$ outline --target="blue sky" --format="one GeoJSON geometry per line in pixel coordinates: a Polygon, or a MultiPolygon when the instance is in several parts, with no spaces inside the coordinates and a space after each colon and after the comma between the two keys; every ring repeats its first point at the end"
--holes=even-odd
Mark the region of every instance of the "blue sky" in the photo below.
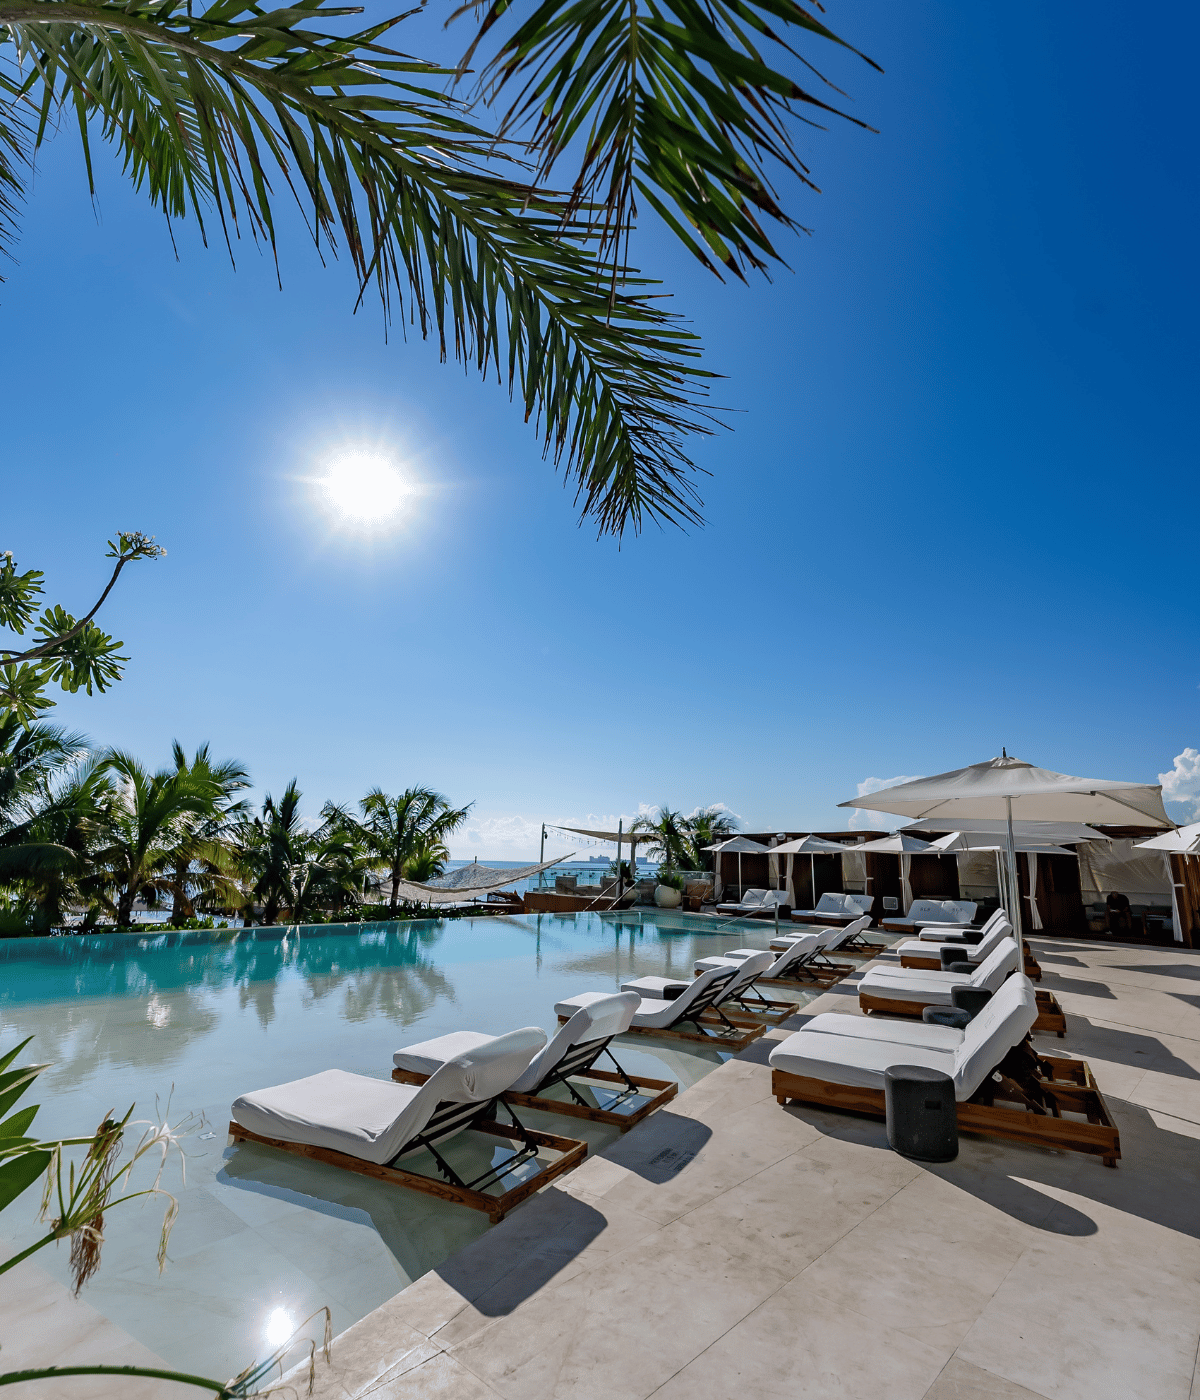
{"type": "Polygon", "coordinates": [[[102,157],[98,221],[87,197],[77,139],[68,128],[44,151],[1,303],[7,407],[2,546],[48,573],[52,598],[78,610],[102,581],[104,537],[122,527],[155,532],[169,557],[129,571],[104,616],[132,656],[125,681],[103,698],[66,697],[54,717],[162,763],[174,737],[247,762],[261,794],[298,776],[309,807],[424,781],[478,807],[455,855],[535,854],[540,820],[614,819],[647,804],[726,804],[753,829],[845,826],[837,805],[867,779],[933,773],[1008,751],[1059,771],[1153,782],[1182,754],[1178,795],[1200,795],[1200,634],[1196,605],[1196,165],[1191,63],[1200,24],[1195,6],[1166,4],[1146,26],[1114,4],[1011,6],[944,4],[836,4],[830,23],[883,64],[885,76],[836,55],[827,65],[880,135],[839,126],[801,138],[821,196],[796,195],[793,207],[815,233],[786,245],[792,269],[746,287],[720,285],[649,224],[634,249],[703,335],[734,430],[697,444],[707,528],[596,542],[504,392],[438,363],[435,349],[354,305],[349,266],[323,268],[288,215],[279,292],[270,262],[243,243],[237,267],[179,226],[177,262],[163,222],[102,157]],[[365,539],[335,524],[309,482],[332,450],[383,445],[422,488],[396,532],[365,539]]]}

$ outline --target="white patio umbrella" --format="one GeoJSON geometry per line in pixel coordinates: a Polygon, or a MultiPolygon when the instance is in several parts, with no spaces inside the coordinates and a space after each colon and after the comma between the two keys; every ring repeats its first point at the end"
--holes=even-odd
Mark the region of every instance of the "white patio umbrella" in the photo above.
{"type": "MultiPolygon", "coordinates": [[[[738,857],[738,880],[739,900],[742,896],[742,876],[741,857],[743,853],[757,853],[770,854],[772,849],[746,837],[737,836],[704,848],[706,850],[718,853],[736,853],[738,857]]],[[[714,894],[718,899],[720,894],[719,861],[714,857],[714,894]]]]}
{"type": "MultiPolygon", "coordinates": [[[[814,907],[816,903],[815,876],[815,855],[819,853],[844,855],[848,848],[845,844],[824,839],[814,835],[809,835],[792,841],[780,844],[770,849],[773,855],[788,855],[787,880],[790,887],[792,878],[792,860],[795,855],[810,854],[810,876],[812,896],[814,907]]],[[[794,887],[790,892],[794,895],[794,887]]],[[[862,849],[856,846],[855,850],[862,849]]]]}
{"type": "Polygon", "coordinates": [[[854,851],[866,854],[898,854],[900,858],[903,912],[906,916],[912,902],[912,894],[910,882],[910,867],[912,854],[944,854],[935,845],[903,832],[897,832],[886,837],[855,846],[854,851]]]}
{"type": "Polygon", "coordinates": [[[1162,835],[1136,844],[1135,849],[1162,850],[1167,877],[1171,891],[1174,941],[1183,942],[1183,932],[1177,896],[1178,883],[1175,879],[1170,860],[1170,854],[1187,855],[1200,854],[1200,822],[1177,828],[1162,835]]]}
{"type": "Polygon", "coordinates": [[[955,818],[989,819],[1004,823],[1008,872],[1008,912],[1019,933],[1021,918],[1013,825],[1014,817],[1030,821],[1130,824],[1167,828],[1174,826],[1163,808],[1161,786],[1075,777],[1037,767],[1005,754],[998,758],[845,801],[840,806],[887,812],[919,819],[945,817],[948,826],[955,826],[955,818]]]}

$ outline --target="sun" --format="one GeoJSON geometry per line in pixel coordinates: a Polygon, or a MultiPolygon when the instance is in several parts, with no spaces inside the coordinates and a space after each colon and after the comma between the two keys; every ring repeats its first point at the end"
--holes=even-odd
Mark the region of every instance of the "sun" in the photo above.
{"type": "Polygon", "coordinates": [[[412,485],[386,453],[354,449],[338,453],[329,458],[325,475],[317,481],[331,510],[349,524],[370,528],[389,524],[398,516],[413,493],[412,485]]]}

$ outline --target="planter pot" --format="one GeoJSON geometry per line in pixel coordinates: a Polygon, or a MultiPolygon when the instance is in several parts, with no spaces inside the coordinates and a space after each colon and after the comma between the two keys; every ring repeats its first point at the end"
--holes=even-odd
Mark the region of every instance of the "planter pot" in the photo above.
{"type": "Polygon", "coordinates": [[[656,905],[661,908],[674,908],[680,905],[682,898],[680,891],[668,885],[656,885],[654,896],[656,905]]]}

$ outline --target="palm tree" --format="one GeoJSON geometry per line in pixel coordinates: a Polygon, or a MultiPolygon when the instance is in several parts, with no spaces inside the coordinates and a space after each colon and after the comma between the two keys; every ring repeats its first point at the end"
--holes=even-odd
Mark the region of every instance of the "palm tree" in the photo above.
{"type": "Polygon", "coordinates": [[[110,750],[102,757],[100,769],[114,780],[114,798],[106,805],[99,849],[94,854],[101,897],[115,915],[118,927],[130,926],[134,901],[140,893],[151,898],[171,892],[171,857],[182,821],[202,815],[213,806],[212,784],[171,767],[151,774],[136,758],[124,751],[110,750]]]}
{"type": "Polygon", "coordinates": [[[682,813],[663,805],[658,808],[655,816],[640,816],[632,822],[629,829],[631,834],[644,833],[652,838],[646,843],[649,854],[656,854],[661,864],[671,870],[688,867],[689,848],[687,820],[682,813]]]}
{"type": "Polygon", "coordinates": [[[250,911],[245,914],[245,922],[249,923],[255,900],[262,904],[262,924],[271,926],[277,922],[281,911],[293,903],[298,870],[307,860],[308,833],[300,816],[301,793],[294,777],[287,786],[281,799],[277,802],[268,794],[263,803],[261,815],[241,824],[238,837],[249,885],[247,896],[250,911]]]}
{"type": "Polygon", "coordinates": [[[91,181],[93,130],[115,146],[131,179],[171,221],[193,215],[206,239],[210,215],[230,253],[242,228],[276,252],[275,190],[294,193],[320,250],[344,241],[362,298],[373,283],[387,317],[394,303],[447,353],[503,379],[602,533],[640,527],[644,520],[699,521],[688,436],[711,431],[697,341],[663,305],[656,286],[625,264],[639,198],[708,268],[740,277],[779,258],[767,229],[799,227],[772,186],[772,171],[815,189],[790,133],[805,112],[843,114],[806,85],[825,82],[796,44],[816,39],[850,47],[793,0],[710,0],[700,9],[681,0],[545,0],[478,66],[474,54],[495,37],[510,0],[494,0],[457,72],[482,67],[479,103],[518,92],[497,128],[447,88],[456,68],[411,58],[381,42],[398,19],[347,34],[318,27],[349,12],[332,0],[267,12],[249,0],[215,0],[204,9],[173,0],[0,0],[0,47],[12,62],[0,69],[0,252],[14,241],[16,216],[38,147],[71,108],[91,181]],[[584,153],[572,190],[559,194],[543,184],[567,149],[584,153]],[[763,55],[769,50],[794,71],[776,70],[763,55]]]}
{"type": "Polygon", "coordinates": [[[246,803],[236,795],[250,784],[248,771],[234,759],[213,764],[207,743],[199,747],[190,763],[179,741],[173,742],[172,756],[177,774],[188,779],[198,790],[207,792],[209,800],[204,810],[179,818],[175,828],[175,839],[170,852],[171,877],[172,925],[178,926],[195,913],[195,897],[226,898],[235,887],[236,853],[228,837],[234,823],[246,810],[246,803]]]}
{"type": "Polygon", "coordinates": [[[713,866],[713,855],[705,848],[733,836],[738,828],[737,820],[718,806],[704,809],[699,809],[686,819],[689,855],[694,870],[711,870],[713,866]]]}
{"type": "Polygon", "coordinates": [[[69,919],[89,909],[96,879],[93,855],[113,791],[99,759],[90,757],[44,781],[37,799],[30,798],[27,818],[0,834],[0,883],[16,896],[15,922],[24,933],[47,934],[66,925],[69,919]]]}
{"type": "Polygon", "coordinates": [[[473,804],[460,809],[451,808],[447,798],[429,788],[414,785],[393,798],[376,787],[359,802],[363,817],[361,828],[365,844],[377,868],[385,869],[392,882],[388,908],[389,917],[396,917],[399,907],[398,884],[403,878],[417,878],[406,873],[410,862],[422,861],[421,869],[429,868],[431,859],[435,865],[449,856],[432,856],[433,848],[444,847],[445,840],[466,820],[473,804]]]}

